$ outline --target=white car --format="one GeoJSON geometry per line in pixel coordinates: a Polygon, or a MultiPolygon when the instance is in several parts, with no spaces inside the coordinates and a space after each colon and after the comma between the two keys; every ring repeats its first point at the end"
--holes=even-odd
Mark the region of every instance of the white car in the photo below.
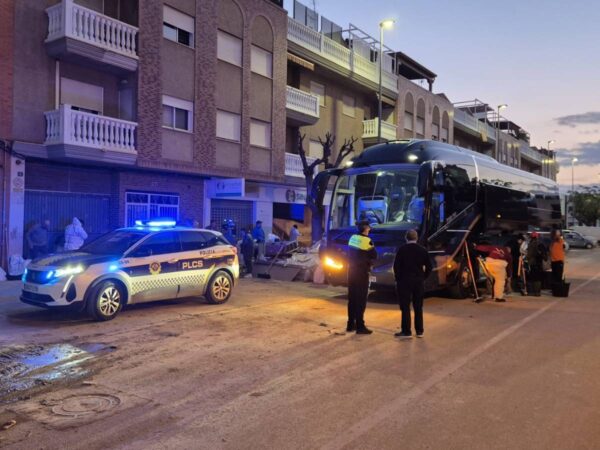
{"type": "Polygon", "coordinates": [[[25,303],[46,308],[77,307],[81,310],[85,309],[95,320],[109,320],[115,317],[124,305],[193,296],[205,296],[208,302],[218,304],[226,302],[230,297],[235,283],[239,276],[239,263],[236,248],[228,243],[221,233],[209,230],[175,227],[174,223],[150,221],[139,226],[115,230],[82,247],[79,251],[52,255],[33,261],[23,275],[23,288],[21,299],[25,303]]]}

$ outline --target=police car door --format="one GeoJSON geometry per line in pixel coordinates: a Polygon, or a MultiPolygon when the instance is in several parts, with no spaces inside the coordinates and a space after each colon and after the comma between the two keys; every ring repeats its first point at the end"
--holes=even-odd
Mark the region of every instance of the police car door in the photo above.
{"type": "Polygon", "coordinates": [[[179,262],[179,267],[180,291],[178,297],[197,296],[204,294],[204,288],[207,282],[208,268],[205,264],[205,257],[202,252],[207,247],[208,243],[204,234],[200,231],[188,230],[190,231],[180,231],[179,235],[182,247],[182,253],[179,262]]]}
{"type": "Polygon", "coordinates": [[[149,237],[131,252],[127,256],[128,262],[126,270],[130,278],[131,286],[131,303],[137,303],[165,299],[176,298],[179,286],[178,273],[178,265],[181,254],[181,246],[176,231],[163,231],[149,237]]]}

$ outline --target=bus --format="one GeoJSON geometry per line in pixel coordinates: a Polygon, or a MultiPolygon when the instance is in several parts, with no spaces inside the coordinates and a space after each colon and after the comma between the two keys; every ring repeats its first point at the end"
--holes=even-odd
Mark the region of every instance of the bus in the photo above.
{"type": "Polygon", "coordinates": [[[525,233],[529,230],[548,230],[561,227],[562,219],[558,185],[552,180],[515,168],[500,164],[491,157],[450,144],[427,140],[399,140],[369,147],[343,167],[320,172],[314,182],[313,195],[318,195],[318,190],[333,188],[320,255],[327,281],[333,285],[347,285],[348,242],[358,220],[368,220],[371,225],[371,237],[379,254],[372,271],[371,289],[394,288],[393,263],[397,248],[404,244],[406,231],[412,229],[418,230],[420,243],[428,250],[434,269],[425,286],[427,291],[448,289],[453,297],[465,298],[472,290],[472,278],[468,263],[468,246],[484,239],[506,240],[518,233],[525,233]]]}

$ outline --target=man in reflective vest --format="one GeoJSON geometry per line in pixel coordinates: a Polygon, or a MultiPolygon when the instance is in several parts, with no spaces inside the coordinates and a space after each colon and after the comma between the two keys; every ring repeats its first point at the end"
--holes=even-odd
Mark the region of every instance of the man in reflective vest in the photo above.
{"type": "Polygon", "coordinates": [[[368,221],[361,221],[357,223],[358,234],[353,235],[349,241],[348,293],[348,315],[347,332],[356,331],[357,334],[370,334],[373,332],[365,326],[364,319],[364,314],[366,307],[369,285],[370,270],[377,257],[377,253],[372,241],[368,236],[371,228],[368,221]]]}

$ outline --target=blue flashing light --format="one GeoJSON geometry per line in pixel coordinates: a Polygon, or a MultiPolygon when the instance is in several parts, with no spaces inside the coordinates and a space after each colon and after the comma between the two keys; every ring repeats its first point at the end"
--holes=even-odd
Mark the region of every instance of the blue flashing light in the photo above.
{"type": "Polygon", "coordinates": [[[135,220],[135,227],[153,227],[157,228],[166,227],[174,227],[178,223],[174,220],[164,219],[156,219],[152,220],[145,221],[141,220],[135,220]]]}
{"type": "Polygon", "coordinates": [[[26,267],[22,275],[22,281],[25,282],[26,280],[27,275],[28,271],[26,267]]]}
{"type": "Polygon", "coordinates": [[[54,271],[49,271],[46,275],[46,279],[51,279],[54,275],[54,271]]]}
{"type": "Polygon", "coordinates": [[[156,220],[154,221],[149,221],[148,220],[147,225],[151,227],[172,227],[176,225],[176,221],[162,220],[156,220]]]}
{"type": "Polygon", "coordinates": [[[109,269],[109,271],[113,272],[117,270],[118,270],[119,266],[118,264],[111,264],[108,269],[109,269]]]}

